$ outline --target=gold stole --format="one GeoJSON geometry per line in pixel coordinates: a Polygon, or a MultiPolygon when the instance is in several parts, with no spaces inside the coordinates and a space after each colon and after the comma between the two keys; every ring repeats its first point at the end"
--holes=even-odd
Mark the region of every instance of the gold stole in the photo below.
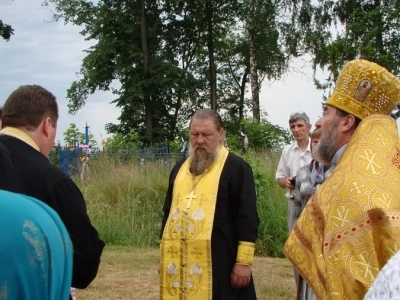
{"type": "Polygon", "coordinates": [[[218,156],[208,172],[194,178],[189,171],[190,159],[186,160],[180,169],[174,182],[173,195],[169,216],[165,226],[161,242],[160,287],[161,300],[177,299],[184,300],[212,300],[212,269],[211,246],[211,237],[220,176],[229,152],[222,145],[218,156]]]}
{"type": "Polygon", "coordinates": [[[355,132],[332,175],[326,180],[308,202],[284,246],[284,253],[311,287],[318,299],[363,299],[366,292],[387,260],[400,249],[400,147],[396,125],[391,117],[380,115],[372,115],[362,121],[355,132]]]}
{"type": "Polygon", "coordinates": [[[34,148],[35,150],[40,151],[39,147],[35,142],[28,134],[21,130],[17,128],[11,127],[6,127],[0,131],[0,134],[2,134],[10,136],[17,138],[34,148]]]}

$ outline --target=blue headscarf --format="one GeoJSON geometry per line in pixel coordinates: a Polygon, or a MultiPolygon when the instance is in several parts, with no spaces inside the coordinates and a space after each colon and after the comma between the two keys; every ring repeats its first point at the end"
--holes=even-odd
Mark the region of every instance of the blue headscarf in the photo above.
{"type": "Polygon", "coordinates": [[[0,300],[68,300],[72,278],[73,248],[66,228],[55,211],[42,202],[27,196],[0,190],[0,300]]]}

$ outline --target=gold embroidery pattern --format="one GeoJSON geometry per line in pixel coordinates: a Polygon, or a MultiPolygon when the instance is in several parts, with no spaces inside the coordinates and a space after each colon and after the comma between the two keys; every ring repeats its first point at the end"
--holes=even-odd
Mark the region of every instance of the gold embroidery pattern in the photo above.
{"type": "Polygon", "coordinates": [[[394,156],[393,157],[393,161],[392,159],[393,164],[399,168],[400,170],[400,149],[397,149],[397,150],[394,156]]]}
{"type": "Polygon", "coordinates": [[[335,90],[327,101],[326,104],[339,108],[361,119],[373,114],[388,114],[396,105],[400,98],[400,81],[393,75],[385,69],[374,63],[363,60],[354,60],[347,63],[342,70],[337,80],[335,90]]]}
{"type": "Polygon", "coordinates": [[[253,264],[255,248],[255,243],[249,242],[239,241],[237,257],[236,262],[240,264],[250,266],[253,264]]]}
{"type": "Polygon", "coordinates": [[[397,155],[399,149],[397,128],[394,120],[387,116],[379,115],[372,115],[363,120],[354,134],[333,173],[320,187],[305,208],[284,247],[284,253],[296,267],[313,289],[318,299],[362,299],[371,284],[382,267],[396,250],[400,248],[400,169],[393,159],[397,155]]]}
{"type": "Polygon", "coordinates": [[[17,128],[11,127],[5,127],[7,128],[3,128],[0,132],[0,134],[2,134],[14,137],[19,139],[32,147],[38,151],[40,151],[40,149],[39,147],[33,139],[27,134],[21,130],[17,128]]]}
{"type": "Polygon", "coordinates": [[[212,283],[211,236],[220,175],[228,154],[226,148],[221,148],[220,155],[217,160],[205,175],[201,175],[193,179],[188,170],[189,160],[183,164],[175,180],[171,211],[164,229],[161,245],[160,282],[161,280],[160,300],[182,299],[187,300],[212,300],[212,283]]]}

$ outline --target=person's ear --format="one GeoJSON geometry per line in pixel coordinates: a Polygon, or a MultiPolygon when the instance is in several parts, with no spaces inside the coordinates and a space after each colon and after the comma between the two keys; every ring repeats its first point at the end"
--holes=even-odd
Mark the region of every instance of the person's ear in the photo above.
{"type": "Polygon", "coordinates": [[[343,117],[342,116],[341,125],[342,123],[341,130],[343,132],[348,132],[355,129],[356,119],[356,117],[352,115],[347,115],[343,117]]]}
{"type": "Polygon", "coordinates": [[[50,135],[50,131],[52,127],[51,117],[47,117],[45,118],[44,118],[40,125],[41,129],[41,130],[46,137],[48,137],[50,135]]]}
{"type": "Polygon", "coordinates": [[[223,128],[221,128],[219,132],[220,136],[220,142],[223,142],[224,141],[225,133],[223,128]]]}

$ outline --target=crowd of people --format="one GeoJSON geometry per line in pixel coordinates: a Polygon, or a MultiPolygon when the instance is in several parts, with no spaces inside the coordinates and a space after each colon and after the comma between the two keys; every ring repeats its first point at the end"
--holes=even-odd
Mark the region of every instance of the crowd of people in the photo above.
{"type": "MultiPolygon", "coordinates": [[[[283,149],[276,173],[277,184],[287,191],[289,235],[283,250],[293,267],[297,299],[397,299],[400,289],[392,274],[400,273],[400,200],[400,148],[397,127],[392,112],[400,100],[400,81],[388,71],[377,64],[363,60],[354,60],[347,63],[339,75],[334,92],[324,105],[322,117],[316,121],[314,131],[306,112],[297,112],[289,115],[289,126],[295,141],[283,149]]],[[[9,96],[0,112],[0,249],[0,299],[17,300],[25,299],[62,300],[72,299],[70,288],[86,288],[96,277],[105,244],[91,223],[82,194],[73,181],[50,162],[47,158],[54,142],[59,115],[56,98],[48,90],[36,85],[26,85],[18,88],[9,96]]],[[[162,228],[160,234],[160,299],[239,300],[257,299],[252,273],[252,267],[260,222],[257,212],[257,196],[251,167],[244,159],[226,149],[224,126],[220,115],[212,109],[201,109],[194,113],[189,123],[189,152],[171,171],[163,209],[162,228]]]]}

